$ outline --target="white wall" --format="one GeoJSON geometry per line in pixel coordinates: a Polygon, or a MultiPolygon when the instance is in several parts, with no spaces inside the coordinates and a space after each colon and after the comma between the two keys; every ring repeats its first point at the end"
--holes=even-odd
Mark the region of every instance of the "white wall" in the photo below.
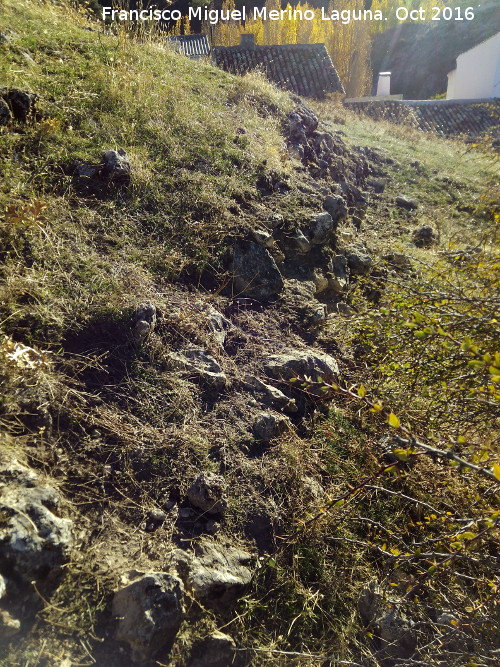
{"type": "Polygon", "coordinates": [[[470,50],[457,57],[457,68],[448,74],[448,82],[447,99],[471,99],[490,98],[500,96],[500,32],[494,36],[470,50]]]}

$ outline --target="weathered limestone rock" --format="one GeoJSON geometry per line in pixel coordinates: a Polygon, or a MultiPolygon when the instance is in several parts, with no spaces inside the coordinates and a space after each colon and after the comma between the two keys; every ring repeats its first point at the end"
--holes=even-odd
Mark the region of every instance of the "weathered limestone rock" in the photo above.
{"type": "Polygon", "coordinates": [[[227,333],[232,327],[232,323],[220,313],[220,312],[213,308],[209,308],[208,313],[208,323],[210,328],[217,343],[223,348],[225,342],[227,333]]]}
{"type": "Polygon", "coordinates": [[[134,315],[132,323],[133,336],[137,342],[140,342],[153,332],[157,320],[156,307],[148,302],[139,305],[134,315]]]}
{"type": "Polygon", "coordinates": [[[280,415],[276,415],[272,413],[266,412],[258,415],[253,424],[252,430],[256,438],[264,442],[268,442],[273,438],[277,437],[291,427],[291,422],[287,417],[280,415]]]}
{"type": "Polygon", "coordinates": [[[417,200],[403,196],[398,196],[396,199],[396,203],[399,207],[404,208],[408,210],[414,210],[418,209],[419,204],[417,200]]]}
{"type": "Polygon", "coordinates": [[[281,291],[283,287],[283,279],[278,269],[275,261],[266,248],[256,243],[248,241],[239,243],[235,245],[232,269],[234,290],[236,294],[251,297],[261,301],[268,301],[276,297],[281,291]]]}
{"type": "Polygon", "coordinates": [[[204,472],[195,480],[188,490],[187,495],[188,499],[193,506],[209,514],[216,515],[221,514],[227,509],[227,503],[225,497],[225,493],[227,486],[223,477],[209,472],[204,472]]]}
{"type": "Polygon", "coordinates": [[[120,618],[116,632],[116,640],[128,643],[132,650],[132,659],[136,662],[145,662],[161,649],[167,647],[174,640],[182,621],[184,611],[183,600],[184,594],[182,581],[178,577],[162,572],[148,572],[137,578],[116,593],[113,600],[112,611],[113,615],[120,618]]]}
{"type": "Polygon", "coordinates": [[[173,364],[177,367],[185,370],[216,391],[221,391],[226,387],[227,379],[220,366],[214,358],[202,349],[198,348],[194,348],[170,353],[168,357],[173,364]]]}
{"type": "Polygon", "coordinates": [[[122,148],[117,151],[113,150],[108,150],[102,155],[100,169],[100,177],[103,179],[112,180],[116,183],[124,183],[130,181],[131,170],[131,166],[126,153],[122,148]]]}
{"type": "Polygon", "coordinates": [[[352,246],[346,254],[346,257],[349,268],[352,275],[367,275],[370,271],[374,261],[363,246],[352,246]]]}
{"type": "Polygon", "coordinates": [[[167,564],[169,568],[176,572],[183,581],[186,588],[194,597],[208,607],[223,611],[227,610],[244,592],[246,587],[250,582],[252,574],[248,566],[252,560],[252,555],[233,546],[226,546],[218,544],[211,539],[207,539],[196,545],[197,553],[183,551],[179,549],[173,551],[167,558],[167,564]]]}
{"type": "Polygon", "coordinates": [[[101,157],[101,161],[97,164],[84,162],[77,162],[73,173],[76,186],[81,189],[91,194],[98,194],[109,189],[110,186],[120,186],[128,184],[131,174],[131,166],[126,153],[122,148],[117,151],[113,150],[109,150],[103,153],[101,157]]]}
{"type": "Polygon", "coordinates": [[[235,667],[242,664],[242,658],[235,652],[236,646],[233,638],[219,631],[215,631],[210,635],[196,642],[191,649],[190,658],[188,663],[188,667],[235,667]]]}
{"type": "Polygon", "coordinates": [[[273,355],[267,358],[264,364],[264,369],[271,378],[289,380],[292,378],[302,378],[309,377],[315,382],[319,376],[326,382],[333,382],[339,373],[339,368],[335,359],[329,355],[318,352],[314,350],[309,349],[307,350],[290,350],[289,352],[278,355],[273,355]]]}
{"type": "Polygon", "coordinates": [[[336,226],[332,217],[328,212],[316,215],[310,225],[310,239],[312,245],[322,245],[335,240],[335,232],[336,226]]]}
{"type": "Polygon", "coordinates": [[[264,230],[255,229],[251,232],[253,237],[256,242],[263,246],[267,248],[271,248],[274,244],[274,239],[270,233],[264,230]]]}
{"type": "Polygon", "coordinates": [[[311,249],[311,245],[309,241],[300,229],[296,229],[290,237],[289,237],[294,250],[300,254],[307,254],[311,249]]]}
{"type": "Polygon", "coordinates": [[[283,294],[283,301],[287,306],[292,308],[298,312],[300,316],[302,324],[306,326],[314,326],[326,320],[327,314],[325,305],[321,303],[315,298],[316,290],[316,285],[314,281],[310,281],[291,279],[285,280],[285,288],[283,294]]]}
{"type": "Polygon", "coordinates": [[[61,498],[55,489],[41,484],[35,472],[13,460],[0,463],[0,511],[3,517],[0,527],[0,568],[8,568],[25,582],[30,582],[57,572],[63,563],[68,560],[73,541],[72,534],[72,521],[58,517],[56,512],[61,498]]]}
{"type": "Polygon", "coordinates": [[[291,413],[297,412],[297,406],[295,400],[289,398],[281,391],[271,385],[265,383],[256,377],[252,376],[246,376],[245,381],[247,388],[259,394],[263,402],[273,408],[284,412],[291,413]]]}
{"type": "Polygon", "coordinates": [[[332,260],[330,266],[331,271],[327,274],[329,287],[335,293],[339,294],[345,291],[348,286],[350,273],[347,258],[343,255],[336,255],[332,260]]]}
{"type": "Polygon", "coordinates": [[[347,215],[347,206],[345,201],[343,197],[339,196],[331,195],[326,198],[323,203],[323,207],[330,215],[333,221],[335,230],[341,222],[346,219],[347,215]]]}

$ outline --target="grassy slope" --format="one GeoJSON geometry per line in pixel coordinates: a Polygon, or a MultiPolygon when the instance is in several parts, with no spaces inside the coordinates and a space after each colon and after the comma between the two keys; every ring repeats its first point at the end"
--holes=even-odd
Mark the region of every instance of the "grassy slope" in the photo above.
{"type": "MultiPolygon", "coordinates": [[[[256,77],[240,79],[166,51],[154,43],[137,44],[125,38],[88,31],[83,18],[49,4],[8,0],[3,3],[0,28],[12,30],[12,42],[0,44],[3,84],[36,91],[46,118],[43,122],[2,132],[0,209],[40,201],[47,206],[36,220],[27,215],[14,225],[7,216],[0,224],[1,279],[0,316],[2,332],[23,343],[54,352],[53,362],[35,372],[22,371],[0,359],[4,390],[1,421],[5,445],[51,476],[67,498],[66,512],[76,517],[82,529],[77,551],[57,591],[47,590],[52,606],[41,605],[40,619],[22,639],[5,647],[5,664],[51,664],[67,655],[82,661],[89,649],[102,667],[129,664],[113,643],[94,640],[108,635],[110,593],[121,571],[133,567],[161,568],[163,555],[180,533],[169,526],[151,535],[137,530],[150,510],[170,498],[182,502],[188,484],[201,469],[223,471],[230,485],[229,510],[221,528],[221,538],[252,543],[249,525],[260,515],[263,532],[285,531],[319,503],[304,480],[305,474],[320,481],[331,496],[377,465],[377,427],[363,423],[341,403],[315,431],[307,418],[300,435],[288,434],[266,453],[256,449],[246,425],[253,411],[237,382],[265,354],[287,345],[318,344],[333,352],[347,335],[344,320],[314,336],[300,329],[277,307],[241,315],[231,354],[218,351],[199,313],[207,303],[228,307],[218,291],[225,283],[224,254],[231,238],[244,226],[254,225],[274,212],[296,221],[320,207],[322,196],[302,194],[297,186],[311,189],[311,183],[286,152],[280,126],[293,101],[256,77]],[[165,353],[188,342],[205,346],[224,363],[232,378],[231,391],[215,405],[207,406],[200,388],[165,367],[165,353]],[[76,193],[70,173],[75,158],[97,162],[104,149],[125,147],[134,169],[130,189],[97,199],[76,193]],[[134,305],[151,298],[163,314],[157,336],[140,350],[129,344],[128,319],[134,305]],[[262,199],[254,185],[260,175],[273,169],[290,180],[291,192],[262,199]]],[[[348,660],[370,652],[354,612],[357,591],[371,576],[389,574],[384,559],[332,540],[340,531],[334,522],[295,542],[279,556],[277,569],[262,574],[227,627],[241,645],[339,655],[348,660]]],[[[456,144],[354,117],[325,103],[316,110],[352,143],[384,147],[399,162],[391,168],[387,194],[369,210],[363,237],[377,257],[388,249],[406,250],[415,222],[389,204],[402,190],[423,202],[419,220],[439,226],[444,247],[476,241],[480,218],[471,215],[496,170],[491,157],[456,144]]],[[[408,481],[404,491],[441,507],[482,505],[466,485],[422,462],[420,478],[408,481]]],[[[414,516],[403,503],[391,498],[361,507],[371,519],[403,524],[414,516]]],[[[192,637],[229,622],[208,613],[196,629],[184,628],[175,654],[182,665],[192,637]]],[[[341,527],[344,538],[365,539],[351,524],[341,527]]],[[[254,655],[250,664],[271,664],[272,655],[254,655]]],[[[428,259],[424,251],[412,251],[417,258],[428,259]]],[[[454,601],[462,603],[459,591],[453,590],[454,601]]]]}

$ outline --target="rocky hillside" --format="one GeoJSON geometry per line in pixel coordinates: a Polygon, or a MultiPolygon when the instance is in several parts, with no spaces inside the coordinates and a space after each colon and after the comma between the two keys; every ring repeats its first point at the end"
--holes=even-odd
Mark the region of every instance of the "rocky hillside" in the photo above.
{"type": "Polygon", "coordinates": [[[5,0],[0,22],[0,171],[0,372],[2,388],[0,407],[0,665],[121,667],[134,664],[221,667],[229,665],[352,665],[453,664],[495,664],[494,585],[497,471],[499,356],[496,352],[499,267],[495,226],[498,222],[495,155],[490,151],[359,118],[329,101],[314,106],[276,90],[258,76],[238,78],[168,51],[159,42],[103,32],[100,25],[63,3],[5,0]]]}

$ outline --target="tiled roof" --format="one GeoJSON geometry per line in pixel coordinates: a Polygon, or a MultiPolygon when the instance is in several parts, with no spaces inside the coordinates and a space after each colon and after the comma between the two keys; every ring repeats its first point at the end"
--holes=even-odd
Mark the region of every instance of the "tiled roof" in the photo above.
{"type": "Polygon", "coordinates": [[[193,34],[189,35],[180,35],[169,37],[167,38],[167,42],[171,43],[175,49],[187,56],[193,58],[197,58],[208,57],[210,50],[208,39],[206,34],[193,34]]]}
{"type": "Polygon", "coordinates": [[[215,64],[225,70],[234,74],[242,75],[254,70],[262,70],[268,78],[279,86],[302,96],[311,97],[322,97],[325,93],[336,92],[344,92],[341,82],[325,46],[325,44],[295,44],[245,47],[240,45],[229,47],[213,47],[212,52],[212,59],[215,64]]]}
{"type": "Polygon", "coordinates": [[[414,101],[359,101],[351,102],[347,100],[344,103],[347,108],[366,114],[376,120],[384,120],[398,124],[410,125],[423,131],[433,132],[444,137],[466,135],[471,138],[478,138],[486,135],[493,139],[500,137],[500,98],[479,100],[436,100],[414,101]]]}

